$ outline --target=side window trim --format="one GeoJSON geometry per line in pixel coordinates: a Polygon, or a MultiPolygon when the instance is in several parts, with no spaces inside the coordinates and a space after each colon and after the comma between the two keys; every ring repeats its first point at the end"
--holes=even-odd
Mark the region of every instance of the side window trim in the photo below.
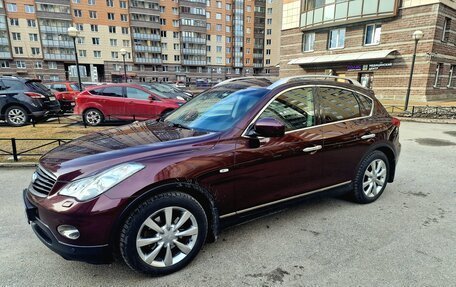
{"type": "Polygon", "coordinates": [[[284,133],[287,134],[293,132],[301,131],[302,130],[316,127],[318,122],[318,116],[315,102],[317,99],[316,95],[317,89],[316,91],[317,86],[315,85],[301,85],[303,86],[298,86],[289,88],[280,92],[270,99],[266,105],[257,113],[253,119],[245,129],[241,135],[241,137],[252,138],[248,134],[253,125],[258,119],[265,110],[270,106],[272,102],[285,93],[296,89],[311,88],[312,88],[314,100],[314,111],[316,119],[316,121],[315,125],[309,127],[287,131],[284,133]]]}

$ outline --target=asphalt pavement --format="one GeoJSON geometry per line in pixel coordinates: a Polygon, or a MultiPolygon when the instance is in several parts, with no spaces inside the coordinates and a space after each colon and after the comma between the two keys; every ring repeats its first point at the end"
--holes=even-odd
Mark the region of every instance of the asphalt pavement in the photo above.
{"type": "Polygon", "coordinates": [[[28,184],[34,169],[0,169],[0,193],[1,197],[0,220],[0,286],[456,286],[456,125],[431,124],[403,122],[401,128],[402,152],[398,167],[396,181],[388,186],[380,199],[371,205],[360,205],[338,198],[323,197],[309,199],[303,203],[283,211],[223,231],[218,242],[205,245],[202,251],[190,265],[180,272],[161,278],[151,278],[134,272],[121,262],[116,262],[110,265],[91,265],[86,263],[66,261],[46,248],[36,237],[26,222],[20,193],[28,184]]]}

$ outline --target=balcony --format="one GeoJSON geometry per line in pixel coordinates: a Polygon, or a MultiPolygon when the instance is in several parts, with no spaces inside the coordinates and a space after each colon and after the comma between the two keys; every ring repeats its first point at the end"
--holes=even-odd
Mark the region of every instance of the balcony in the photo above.
{"type": "Polygon", "coordinates": [[[160,29],[160,24],[158,21],[156,22],[146,20],[138,19],[134,19],[136,20],[131,19],[130,22],[132,27],[139,27],[156,29],[160,29]]]}
{"type": "Polygon", "coordinates": [[[42,40],[42,45],[45,47],[49,47],[66,48],[73,48],[74,46],[72,41],[60,40],[42,40]]]}
{"type": "Polygon", "coordinates": [[[253,67],[256,68],[263,68],[264,67],[263,63],[253,63],[253,67]]]}
{"type": "Polygon", "coordinates": [[[146,58],[136,57],[135,60],[136,63],[149,64],[162,64],[162,59],[158,58],[146,58]]]}
{"type": "Polygon", "coordinates": [[[206,61],[200,60],[184,60],[186,59],[182,60],[182,64],[188,66],[204,66],[208,63],[206,61]]]}
{"type": "Polygon", "coordinates": [[[71,54],[56,54],[44,53],[44,59],[47,60],[51,60],[68,61],[75,61],[75,56],[71,54]]]}
{"type": "Polygon", "coordinates": [[[72,15],[69,13],[62,12],[44,11],[36,11],[36,15],[38,19],[50,19],[63,20],[67,20],[71,21],[72,19],[72,15]]]}
{"type": "Polygon", "coordinates": [[[159,41],[161,40],[161,36],[159,34],[155,34],[137,33],[133,33],[133,38],[135,39],[144,40],[159,41]]]}
{"type": "Polygon", "coordinates": [[[199,4],[201,4],[198,7],[206,8],[206,0],[180,0],[179,3],[180,6],[188,6],[193,7],[199,4]]]}
{"type": "Polygon", "coordinates": [[[346,0],[344,1],[337,1],[337,3],[332,2],[331,4],[319,5],[316,7],[302,11],[300,21],[300,25],[302,29],[312,29],[340,25],[341,21],[345,25],[349,23],[353,23],[367,21],[374,19],[378,19],[397,15],[398,7],[398,0],[346,0]]]}
{"type": "Polygon", "coordinates": [[[161,53],[161,47],[159,46],[139,46],[135,45],[134,48],[135,51],[138,52],[144,52],[157,53],[161,53]]]}
{"type": "Polygon", "coordinates": [[[40,30],[42,33],[46,33],[63,34],[67,34],[67,31],[68,27],[64,27],[46,26],[40,25],[40,30]]]}
{"type": "Polygon", "coordinates": [[[254,53],[253,56],[254,59],[259,59],[263,58],[263,54],[259,53],[254,53]]]}
{"type": "Polygon", "coordinates": [[[206,44],[206,39],[204,38],[188,37],[182,37],[182,42],[186,43],[201,44],[206,44]]]}
{"type": "Polygon", "coordinates": [[[12,57],[10,52],[0,52],[0,59],[11,59],[12,57]]]}
{"type": "Polygon", "coordinates": [[[160,15],[160,11],[159,9],[155,9],[144,7],[132,7],[132,6],[128,9],[130,9],[130,13],[139,14],[149,15],[158,16],[160,15]]]}
{"type": "Polygon", "coordinates": [[[4,37],[6,38],[0,38],[0,45],[5,46],[9,46],[9,43],[8,38],[4,37]]]}
{"type": "Polygon", "coordinates": [[[207,53],[205,49],[191,49],[185,48],[183,49],[182,50],[182,54],[189,55],[194,55],[205,56],[207,53]]]}
{"type": "Polygon", "coordinates": [[[6,30],[7,26],[6,23],[1,22],[0,25],[0,30],[6,30]]]}

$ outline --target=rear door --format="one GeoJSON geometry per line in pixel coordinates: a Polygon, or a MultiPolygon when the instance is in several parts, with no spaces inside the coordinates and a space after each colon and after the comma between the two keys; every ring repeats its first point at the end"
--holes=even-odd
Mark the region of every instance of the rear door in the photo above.
{"type": "Polygon", "coordinates": [[[96,103],[95,107],[101,109],[104,115],[107,120],[114,119],[125,119],[125,111],[126,99],[124,96],[124,90],[122,86],[108,86],[105,87],[94,89],[90,91],[92,95],[90,100],[96,103]]]}
{"type": "Polygon", "coordinates": [[[324,162],[323,169],[324,176],[322,179],[328,187],[329,186],[353,180],[358,164],[371,145],[375,140],[376,134],[378,131],[378,125],[372,119],[371,114],[373,103],[372,99],[356,92],[338,87],[322,86],[317,89],[319,110],[324,143],[324,148],[322,153],[324,162]]]}
{"type": "Polygon", "coordinates": [[[126,87],[126,93],[128,101],[127,109],[127,113],[131,119],[140,120],[150,119],[158,117],[159,112],[156,105],[156,101],[159,101],[159,99],[155,97],[150,93],[138,88],[130,87],[126,87]]]}
{"type": "Polygon", "coordinates": [[[314,87],[299,87],[284,92],[277,96],[259,116],[258,118],[272,117],[282,122],[286,127],[286,134],[279,138],[258,138],[241,137],[238,141],[235,154],[235,167],[233,172],[238,176],[235,183],[237,197],[237,209],[241,211],[253,207],[298,195],[318,189],[322,187],[319,181],[321,174],[321,155],[320,150],[323,145],[322,133],[319,126],[315,126],[316,120],[314,105],[314,87]]]}

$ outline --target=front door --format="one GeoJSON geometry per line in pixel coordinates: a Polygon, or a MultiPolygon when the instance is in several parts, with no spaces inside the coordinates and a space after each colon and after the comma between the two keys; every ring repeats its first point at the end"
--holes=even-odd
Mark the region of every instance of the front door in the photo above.
{"type": "Polygon", "coordinates": [[[239,138],[236,148],[234,172],[238,175],[235,183],[237,210],[241,212],[246,209],[294,196],[320,188],[318,181],[321,175],[321,169],[320,150],[323,144],[322,135],[319,127],[315,126],[316,120],[314,105],[314,87],[300,87],[280,93],[259,116],[258,118],[272,117],[282,122],[287,127],[285,136],[278,138],[266,138],[244,137],[239,138]]]}
{"type": "Polygon", "coordinates": [[[131,119],[136,120],[144,120],[148,119],[157,118],[158,110],[156,105],[154,101],[159,99],[156,99],[149,93],[143,90],[131,87],[126,87],[126,93],[128,100],[127,110],[127,114],[131,119]]]}

